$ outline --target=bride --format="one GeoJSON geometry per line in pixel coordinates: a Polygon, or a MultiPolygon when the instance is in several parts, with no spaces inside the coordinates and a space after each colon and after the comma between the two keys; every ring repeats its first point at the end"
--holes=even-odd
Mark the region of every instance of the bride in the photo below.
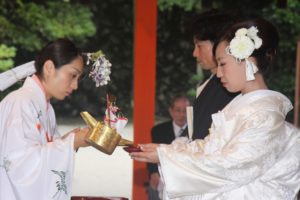
{"type": "Polygon", "coordinates": [[[184,138],[177,139],[171,145],[157,144],[141,144],[142,152],[135,152],[130,154],[134,160],[145,162],[159,163],[160,172],[164,185],[164,199],[192,199],[211,200],[215,199],[230,200],[290,200],[295,199],[300,186],[300,131],[284,120],[286,115],[292,108],[291,102],[282,94],[268,89],[263,77],[267,72],[274,59],[279,38],[275,27],[267,21],[262,19],[255,19],[236,24],[227,31],[215,46],[215,55],[218,65],[217,75],[227,90],[231,92],[242,92],[221,111],[212,115],[212,123],[209,135],[203,140],[196,140],[191,142],[184,138]]]}

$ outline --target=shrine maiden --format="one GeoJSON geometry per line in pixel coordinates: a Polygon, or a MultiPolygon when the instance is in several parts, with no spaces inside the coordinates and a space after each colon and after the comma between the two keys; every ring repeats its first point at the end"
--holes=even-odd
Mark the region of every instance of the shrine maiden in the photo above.
{"type": "Polygon", "coordinates": [[[63,137],[58,133],[54,111],[50,103],[50,99],[54,98],[62,100],[78,88],[78,80],[83,70],[84,65],[83,56],[80,50],[70,41],[66,39],[58,39],[46,45],[37,56],[34,64],[36,73],[33,76],[27,77],[22,87],[6,96],[0,104],[0,200],[48,200],[52,199],[59,200],[63,200],[70,199],[71,191],[71,182],[73,173],[74,153],[77,148],[87,146],[84,137],[88,132],[87,128],[82,129],[78,128],[67,133],[63,137]]]}

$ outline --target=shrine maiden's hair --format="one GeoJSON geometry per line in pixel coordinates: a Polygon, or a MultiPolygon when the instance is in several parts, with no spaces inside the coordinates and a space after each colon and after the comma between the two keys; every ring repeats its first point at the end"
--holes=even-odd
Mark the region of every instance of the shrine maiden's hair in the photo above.
{"type": "Polygon", "coordinates": [[[75,59],[80,56],[83,57],[81,49],[78,48],[74,43],[67,39],[57,39],[57,40],[50,42],[40,51],[36,57],[35,62],[36,74],[38,75],[42,75],[43,71],[43,67],[44,63],[48,60],[50,60],[54,63],[55,67],[55,68],[59,68],[62,66],[71,62],[75,59]]]}

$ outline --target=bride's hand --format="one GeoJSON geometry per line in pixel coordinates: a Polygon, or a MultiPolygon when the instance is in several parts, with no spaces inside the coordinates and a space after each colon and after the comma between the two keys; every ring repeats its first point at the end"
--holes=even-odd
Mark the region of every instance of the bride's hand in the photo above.
{"type": "Polygon", "coordinates": [[[149,143],[151,144],[140,144],[139,147],[141,148],[142,152],[134,152],[130,153],[131,158],[137,161],[144,162],[155,163],[159,163],[159,157],[158,159],[157,149],[159,146],[159,144],[149,143]]]}

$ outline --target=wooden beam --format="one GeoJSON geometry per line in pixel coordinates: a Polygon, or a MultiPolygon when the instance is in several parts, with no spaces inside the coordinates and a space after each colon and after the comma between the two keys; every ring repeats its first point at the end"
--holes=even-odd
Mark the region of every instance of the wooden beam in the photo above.
{"type": "MultiPolygon", "coordinates": [[[[134,137],[134,141],[136,144],[145,143],[149,143],[151,140],[150,131],[154,124],[155,104],[156,61],[156,55],[157,9],[157,0],[135,0],[135,18],[134,41],[134,100],[133,117],[134,137]]],[[[142,200],[147,199],[146,191],[144,185],[144,184],[148,179],[148,174],[145,163],[134,162],[133,181],[133,200],[142,200]]]]}

